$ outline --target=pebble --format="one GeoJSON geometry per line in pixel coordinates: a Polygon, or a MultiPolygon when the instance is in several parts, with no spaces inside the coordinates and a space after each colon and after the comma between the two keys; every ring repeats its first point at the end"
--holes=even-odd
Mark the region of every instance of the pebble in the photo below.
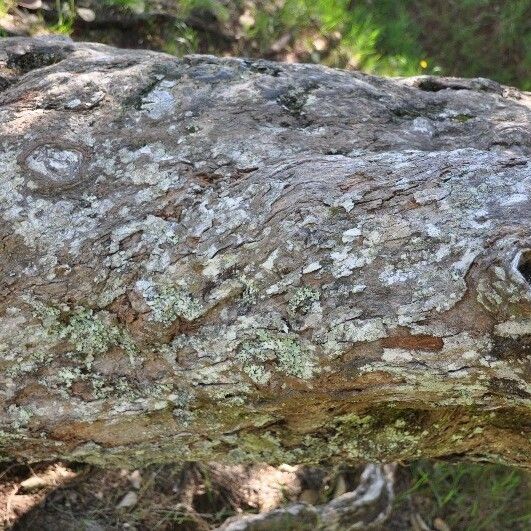
{"type": "Polygon", "coordinates": [[[129,491],[122,499],[118,505],[117,504],[117,509],[129,508],[134,506],[138,503],[138,498],[137,494],[133,491],[129,491]]]}

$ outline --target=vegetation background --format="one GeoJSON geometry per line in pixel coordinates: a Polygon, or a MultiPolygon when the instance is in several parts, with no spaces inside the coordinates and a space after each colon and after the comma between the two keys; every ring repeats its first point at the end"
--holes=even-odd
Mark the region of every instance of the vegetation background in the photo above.
{"type": "Polygon", "coordinates": [[[21,0],[0,0],[0,17],[4,17],[3,32],[33,34],[46,32],[67,33],[78,39],[89,39],[131,47],[154,48],[178,55],[195,52],[269,58],[278,60],[321,63],[333,67],[359,69],[365,72],[389,76],[406,76],[420,74],[435,74],[470,77],[482,76],[527,90],[531,89],[531,2],[527,0],[21,0]]]}
{"type": "MultiPolygon", "coordinates": [[[[77,40],[91,40],[124,47],[139,47],[160,50],[180,56],[187,53],[206,53],[258,57],[291,62],[311,62],[387,76],[406,76],[423,74],[489,78],[531,91],[531,0],[97,0],[0,0],[0,37],[13,35],[66,34],[77,40]]],[[[529,477],[525,472],[498,465],[458,464],[418,462],[400,469],[395,514],[390,529],[485,530],[531,529],[529,477]]],[[[116,509],[116,503],[127,489],[126,473],[82,467],[71,473],[84,481],[56,483],[59,489],[43,488],[48,497],[36,495],[26,509],[39,502],[17,525],[22,529],[44,529],[47,517],[57,529],[59,522],[74,522],[72,529],[85,529],[85,519],[100,526],[93,529],[193,529],[180,509],[173,506],[171,496],[163,496],[158,486],[173,473],[170,466],[141,472],[152,479],[143,487],[140,501],[127,509],[116,509]],[[100,497],[92,496],[98,489],[105,494],[100,497]]],[[[24,478],[36,474],[30,469],[6,465],[0,472],[0,509],[3,493],[19,487],[24,478]]],[[[225,507],[220,513],[218,508],[205,518],[214,525],[233,512],[225,507]]],[[[0,526],[13,520],[15,514],[0,511],[0,526]]]]}

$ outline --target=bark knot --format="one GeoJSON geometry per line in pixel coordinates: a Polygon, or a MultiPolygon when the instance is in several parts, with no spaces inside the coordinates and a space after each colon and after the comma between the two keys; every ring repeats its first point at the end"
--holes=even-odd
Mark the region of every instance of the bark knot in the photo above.
{"type": "Polygon", "coordinates": [[[83,180],[85,167],[89,156],[87,148],[54,142],[47,142],[32,146],[20,155],[19,164],[30,173],[35,188],[40,192],[50,194],[75,187],[83,180]]]}

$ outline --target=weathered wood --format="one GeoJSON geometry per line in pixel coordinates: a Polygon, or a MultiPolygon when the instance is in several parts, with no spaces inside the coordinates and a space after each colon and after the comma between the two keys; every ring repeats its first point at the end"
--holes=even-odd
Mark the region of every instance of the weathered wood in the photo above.
{"type": "Polygon", "coordinates": [[[531,343],[530,96],[483,79],[384,79],[320,67],[195,56],[180,60],[167,55],[58,40],[4,39],[0,44],[0,345],[1,441],[4,457],[25,459],[68,458],[102,463],[194,460],[292,462],[403,460],[424,456],[454,456],[529,465],[529,347],[531,343]]]}

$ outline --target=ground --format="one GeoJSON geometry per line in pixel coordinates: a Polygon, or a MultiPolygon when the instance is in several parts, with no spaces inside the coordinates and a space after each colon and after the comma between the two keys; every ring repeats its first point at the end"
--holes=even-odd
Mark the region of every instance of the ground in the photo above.
{"type": "MultiPolygon", "coordinates": [[[[112,469],[108,470],[81,464],[42,463],[34,466],[3,465],[0,474],[0,526],[22,530],[85,530],[95,531],[111,529],[162,530],[201,530],[220,524],[224,519],[243,510],[255,512],[261,507],[238,506],[238,500],[226,498],[226,492],[206,470],[192,464],[182,468],[170,465],[154,466],[141,470],[112,469]],[[190,513],[186,502],[190,502],[197,513],[190,513]]],[[[476,530],[528,530],[531,520],[528,496],[530,476],[518,470],[496,465],[459,465],[423,461],[398,468],[394,510],[384,530],[476,530]]],[[[265,487],[258,503],[266,503],[271,508],[283,501],[321,502],[341,494],[356,480],[356,469],[340,468],[329,472],[313,470],[314,484],[302,486],[291,481],[291,467],[275,469],[263,467],[262,476],[272,490],[267,493],[265,487]]]]}

